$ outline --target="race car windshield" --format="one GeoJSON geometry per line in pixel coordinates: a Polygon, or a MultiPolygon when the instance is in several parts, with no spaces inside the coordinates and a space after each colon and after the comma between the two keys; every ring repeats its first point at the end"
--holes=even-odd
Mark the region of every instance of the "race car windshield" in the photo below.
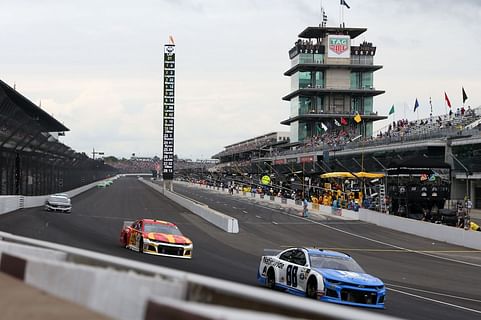
{"type": "Polygon", "coordinates": [[[182,235],[182,234],[179,229],[175,227],[167,225],[159,224],[145,224],[144,227],[144,232],[162,233],[169,234],[178,235],[182,235]]]}
{"type": "Polygon", "coordinates": [[[52,201],[62,203],[69,203],[69,199],[64,197],[51,196],[49,200],[52,201]]]}
{"type": "Polygon", "coordinates": [[[361,273],[365,273],[365,271],[352,259],[341,257],[328,256],[320,255],[310,255],[311,268],[320,268],[331,269],[361,273]]]}

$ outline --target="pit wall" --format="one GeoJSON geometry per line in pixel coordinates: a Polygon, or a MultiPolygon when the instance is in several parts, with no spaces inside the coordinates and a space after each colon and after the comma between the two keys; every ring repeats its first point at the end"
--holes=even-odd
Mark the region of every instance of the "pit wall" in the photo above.
{"type": "MultiPolygon", "coordinates": [[[[438,241],[474,249],[481,250],[481,232],[466,230],[460,228],[405,218],[362,208],[357,212],[351,210],[341,209],[333,210],[332,207],[310,203],[308,209],[311,214],[320,214],[326,216],[334,216],[341,219],[348,220],[356,220],[363,221],[394,230],[438,241]]],[[[301,213],[302,207],[302,202],[289,199],[282,199],[278,197],[266,195],[262,196],[256,193],[238,191],[234,190],[234,196],[254,199],[261,201],[280,204],[284,207],[297,208],[301,213]]],[[[222,193],[228,194],[228,188],[209,187],[204,185],[176,181],[175,183],[187,186],[212,190],[222,193]]]]}
{"type": "Polygon", "coordinates": [[[188,198],[184,196],[178,194],[174,192],[169,191],[168,188],[164,188],[160,185],[141,178],[139,180],[155,190],[161,193],[168,198],[173,201],[195,214],[212,224],[225,231],[229,233],[238,233],[239,231],[238,220],[222,213],[217,211],[210,208],[206,205],[188,198]]]}

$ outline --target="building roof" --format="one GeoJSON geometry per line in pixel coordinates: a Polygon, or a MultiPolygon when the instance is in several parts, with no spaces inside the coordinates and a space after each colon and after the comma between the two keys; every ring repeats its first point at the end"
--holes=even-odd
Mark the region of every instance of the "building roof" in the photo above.
{"type": "Polygon", "coordinates": [[[326,35],[330,34],[345,35],[349,35],[352,40],[357,37],[366,31],[367,31],[367,28],[350,28],[328,27],[308,27],[297,36],[300,38],[308,38],[306,39],[315,38],[322,38],[326,37],[326,35]]]}
{"type": "Polygon", "coordinates": [[[330,64],[308,63],[300,63],[292,67],[283,74],[286,76],[290,76],[299,71],[313,71],[331,69],[349,69],[355,71],[377,71],[383,67],[380,65],[369,65],[363,64],[365,65],[357,64],[330,64]]]}
{"type": "Polygon", "coordinates": [[[26,114],[31,118],[36,120],[41,127],[45,128],[46,132],[62,132],[70,130],[61,123],[39,107],[18,92],[1,80],[0,81],[0,99],[5,96],[26,114]]]}
{"type": "Polygon", "coordinates": [[[287,95],[282,98],[284,100],[289,101],[293,98],[297,96],[316,96],[324,94],[348,94],[354,96],[361,96],[366,97],[377,96],[386,92],[382,90],[368,89],[349,89],[327,88],[303,88],[294,91],[287,95]]]}
{"type": "MultiPolygon", "coordinates": [[[[335,113],[323,113],[321,114],[304,114],[282,121],[281,124],[285,125],[289,125],[293,122],[300,121],[304,120],[304,122],[309,121],[315,121],[327,119],[338,119],[342,117],[349,119],[355,116],[351,114],[335,113]]],[[[369,122],[372,121],[383,120],[389,117],[385,116],[374,114],[372,115],[361,115],[362,119],[369,122]]]]}
{"type": "Polygon", "coordinates": [[[251,138],[225,146],[226,149],[236,146],[244,144],[251,142],[255,142],[255,141],[269,138],[276,137],[279,135],[284,135],[288,136],[289,134],[289,132],[272,132],[251,138]]]}

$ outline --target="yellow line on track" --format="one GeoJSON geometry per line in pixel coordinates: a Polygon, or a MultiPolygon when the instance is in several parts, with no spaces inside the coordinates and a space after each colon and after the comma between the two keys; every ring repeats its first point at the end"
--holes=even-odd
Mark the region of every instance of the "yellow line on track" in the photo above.
{"type": "MultiPolygon", "coordinates": [[[[326,250],[341,251],[352,251],[375,252],[393,252],[414,253],[481,253],[481,250],[423,250],[401,249],[383,249],[361,248],[330,248],[314,246],[306,246],[312,248],[317,248],[326,250]]],[[[300,246],[281,245],[282,248],[298,247],[300,246]]]]}

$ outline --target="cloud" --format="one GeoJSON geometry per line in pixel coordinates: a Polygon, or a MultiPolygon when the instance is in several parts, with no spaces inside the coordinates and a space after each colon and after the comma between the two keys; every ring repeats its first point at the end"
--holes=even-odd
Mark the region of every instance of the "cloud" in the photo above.
{"type": "MultiPolygon", "coordinates": [[[[175,152],[181,156],[193,158],[208,158],[228,145],[272,131],[288,131],[290,127],[279,124],[290,115],[290,104],[280,98],[290,92],[290,79],[282,74],[291,67],[288,52],[301,31],[320,22],[319,2],[279,0],[200,1],[174,0],[133,2],[129,1],[20,1],[0,3],[0,26],[7,31],[0,34],[3,47],[0,62],[2,80],[10,84],[17,83],[17,90],[35,102],[41,100],[44,108],[70,129],[63,141],[77,151],[89,153],[93,147],[110,155],[128,158],[132,152],[142,156],[162,155],[162,48],[171,34],[175,37],[177,51],[175,152]]],[[[416,97],[421,101],[420,116],[428,116],[427,100],[431,97],[437,112],[444,112],[443,92],[447,91],[454,105],[459,105],[461,100],[460,88],[464,85],[473,106],[480,105],[481,98],[479,74],[481,63],[477,57],[481,44],[477,39],[480,31],[481,2],[473,0],[447,1],[350,0],[351,9],[344,12],[347,26],[367,27],[368,31],[355,41],[369,40],[377,46],[376,63],[385,66],[374,75],[375,87],[387,91],[374,99],[374,109],[385,115],[392,104],[396,104],[396,117],[404,117],[403,107],[406,103],[406,118],[417,118],[411,111],[411,105],[416,97]]],[[[339,4],[335,1],[324,1],[330,25],[335,26],[339,24],[339,4]]]]}

